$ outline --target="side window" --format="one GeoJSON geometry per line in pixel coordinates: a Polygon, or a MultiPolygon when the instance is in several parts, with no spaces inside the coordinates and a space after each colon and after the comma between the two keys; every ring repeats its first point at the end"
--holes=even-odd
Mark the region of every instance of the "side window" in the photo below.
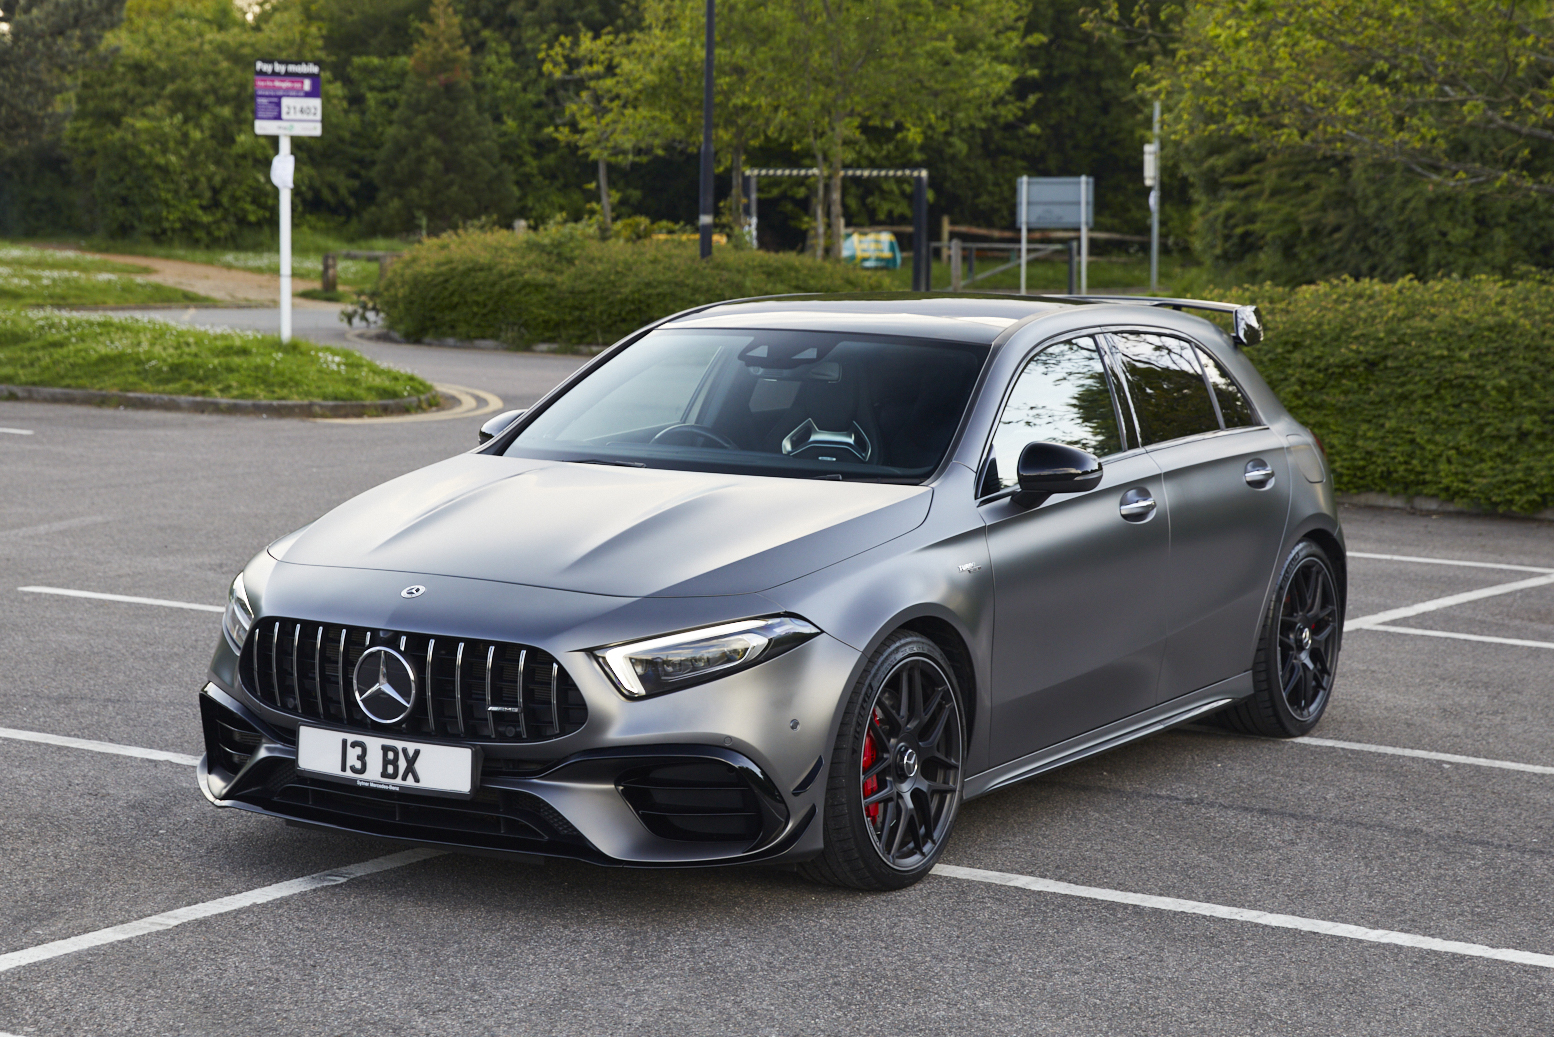
{"type": "Polygon", "coordinates": [[[1224,425],[1228,428],[1247,427],[1259,424],[1245,395],[1215,358],[1199,347],[1197,353],[1217,398],[1224,425]]]}
{"type": "Polygon", "coordinates": [[[1216,430],[1221,427],[1208,387],[1197,361],[1194,347],[1186,341],[1165,335],[1129,332],[1115,335],[1117,362],[1131,402],[1143,446],[1216,430]]]}
{"type": "Polygon", "coordinates": [[[993,437],[993,469],[983,487],[990,492],[1015,486],[1019,454],[1029,442],[1046,441],[1073,446],[1101,457],[1122,451],[1113,399],[1094,338],[1084,338],[1051,346],[1031,359],[1017,378],[993,437]]]}

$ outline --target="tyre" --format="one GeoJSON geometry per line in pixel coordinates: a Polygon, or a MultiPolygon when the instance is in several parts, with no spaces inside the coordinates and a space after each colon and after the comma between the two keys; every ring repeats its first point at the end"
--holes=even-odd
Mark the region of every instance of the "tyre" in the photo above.
{"type": "Polygon", "coordinates": [[[831,757],[823,819],[824,849],[820,856],[799,866],[802,874],[818,882],[866,890],[896,890],[915,883],[932,869],[950,835],[961,799],[966,738],[964,700],[947,657],[931,640],[906,630],[888,637],[874,653],[849,698],[831,757]]]}
{"type": "Polygon", "coordinates": [[[1286,738],[1302,736],[1315,728],[1330,700],[1342,637],[1343,611],[1332,564],[1325,552],[1308,540],[1296,545],[1284,564],[1278,587],[1264,620],[1253,665],[1254,694],[1220,714],[1226,727],[1249,734],[1286,738]]]}

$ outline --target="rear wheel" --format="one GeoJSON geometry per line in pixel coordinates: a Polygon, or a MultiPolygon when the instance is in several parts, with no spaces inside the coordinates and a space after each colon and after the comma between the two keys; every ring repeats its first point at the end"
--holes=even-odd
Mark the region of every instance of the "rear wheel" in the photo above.
{"type": "Polygon", "coordinates": [[[830,884],[870,890],[898,889],[912,884],[928,873],[942,852],[960,805],[965,737],[963,700],[946,656],[931,640],[904,630],[890,636],[875,653],[850,697],[832,755],[825,805],[823,855],[800,866],[806,877],[830,884]]]}
{"type": "Polygon", "coordinates": [[[1343,615],[1332,564],[1325,552],[1309,541],[1302,541],[1289,555],[1261,631],[1253,667],[1254,695],[1220,714],[1227,726],[1245,733],[1274,737],[1298,737],[1315,728],[1330,700],[1341,642],[1343,615]]]}

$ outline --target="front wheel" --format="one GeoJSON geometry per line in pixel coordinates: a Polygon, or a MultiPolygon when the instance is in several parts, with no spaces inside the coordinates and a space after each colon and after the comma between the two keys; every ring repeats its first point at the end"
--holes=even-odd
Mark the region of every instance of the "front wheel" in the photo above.
{"type": "Polygon", "coordinates": [[[1249,734],[1286,738],[1302,736],[1314,728],[1328,705],[1333,687],[1342,635],[1343,612],[1332,564],[1325,552],[1309,541],[1302,541],[1289,555],[1261,631],[1253,667],[1254,695],[1221,713],[1227,726],[1249,734]]]}
{"type": "Polygon", "coordinates": [[[824,809],[825,846],[821,856],[800,866],[805,877],[829,884],[869,890],[890,890],[910,886],[929,872],[941,854],[954,823],[961,799],[965,741],[964,706],[952,666],[937,645],[921,635],[904,630],[891,635],[875,652],[850,697],[833,750],[824,809]]]}

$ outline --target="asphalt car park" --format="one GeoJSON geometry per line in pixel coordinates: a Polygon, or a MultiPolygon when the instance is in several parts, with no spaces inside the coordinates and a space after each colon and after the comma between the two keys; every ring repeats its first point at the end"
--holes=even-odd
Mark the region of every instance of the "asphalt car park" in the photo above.
{"type": "MultiPolygon", "coordinates": [[[[365,488],[473,445],[479,414],[424,421],[303,422],[0,403],[0,513],[0,1033],[755,1033],[1539,1033],[1554,1019],[1554,839],[1548,820],[1554,800],[1554,530],[1542,523],[1346,508],[1351,619],[1332,705],[1312,738],[1285,742],[1237,737],[1206,726],[1174,730],[966,803],[939,873],[900,893],[865,894],[818,887],[776,868],[633,872],[557,860],[540,867],[307,829],[208,806],[192,780],[201,741],[196,705],[228,580],[254,549],[365,488]],[[61,590],[162,602],[67,596],[61,590]],[[1430,609],[1365,623],[1427,602],[1430,609]]],[[[374,345],[382,358],[522,407],[574,366],[574,359],[374,345]]]]}

